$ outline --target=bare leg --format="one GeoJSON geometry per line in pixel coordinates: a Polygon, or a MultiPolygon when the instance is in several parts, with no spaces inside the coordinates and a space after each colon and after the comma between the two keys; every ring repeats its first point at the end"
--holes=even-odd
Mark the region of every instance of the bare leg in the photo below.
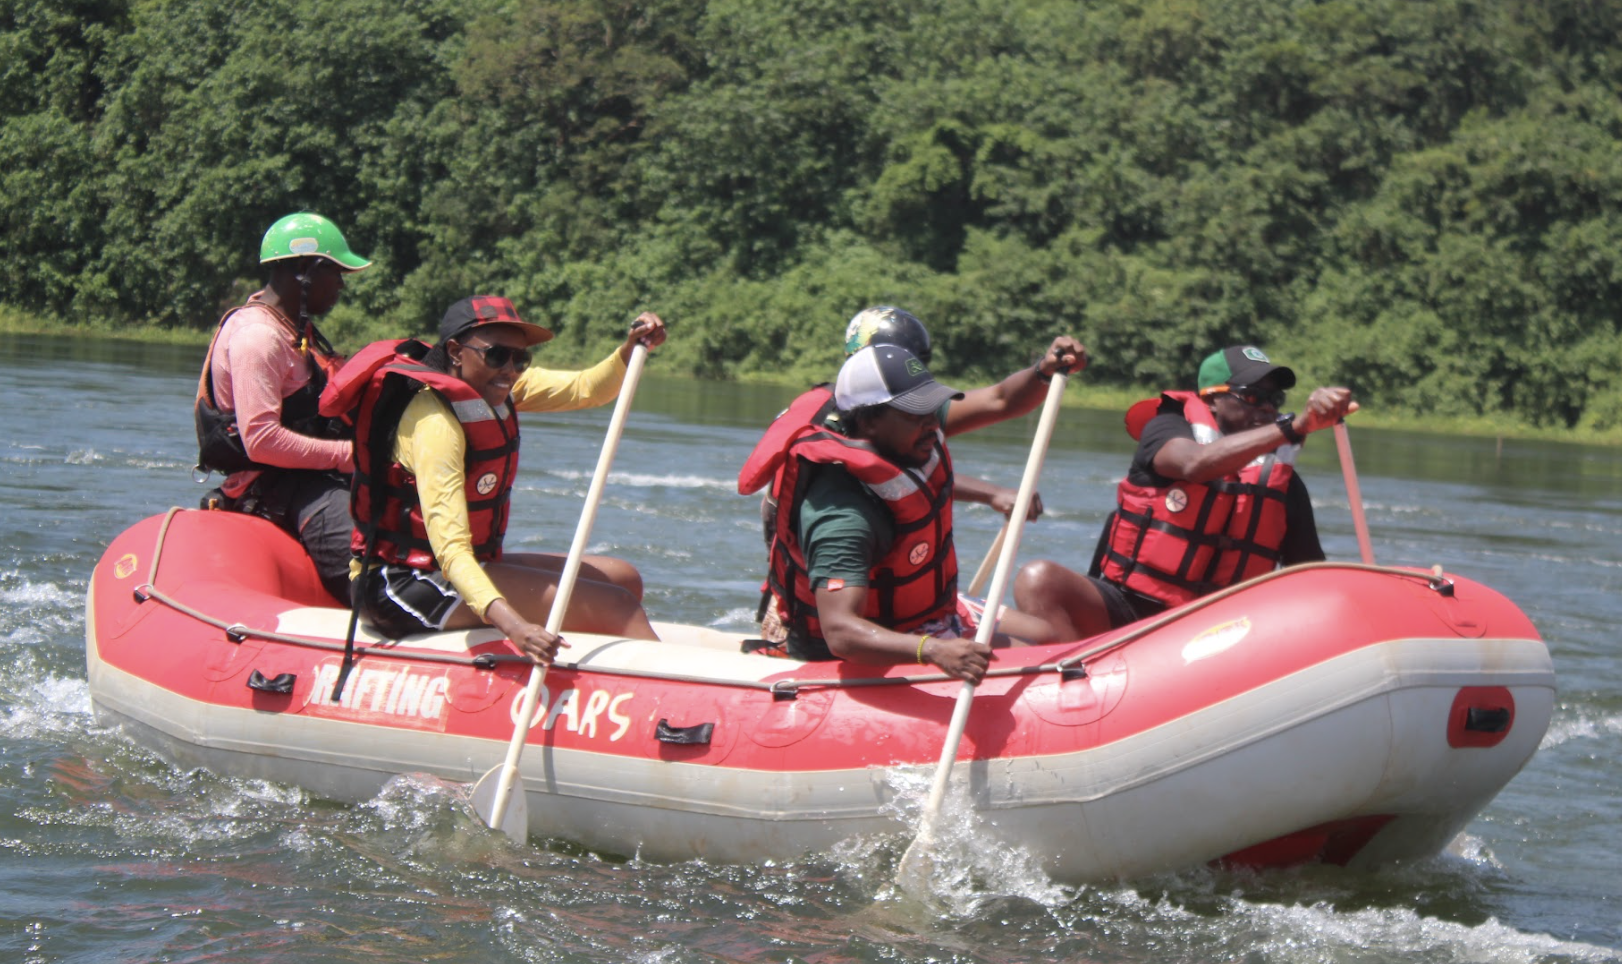
{"type": "Polygon", "coordinates": [[[1053,561],[1042,560],[1025,565],[1017,574],[1014,589],[1016,606],[1022,611],[1047,623],[1052,629],[1056,640],[1084,639],[1110,630],[1111,621],[1105,600],[1096,585],[1089,579],[1053,561]]]}
{"type": "Polygon", "coordinates": [[[1067,638],[1057,634],[1053,627],[1043,619],[1032,614],[1009,608],[999,617],[992,645],[996,648],[1052,642],[1067,638]]]}
{"type": "MultiPolygon", "coordinates": [[[[637,568],[628,561],[614,557],[597,555],[586,555],[581,559],[580,578],[609,583],[625,589],[639,605],[644,595],[643,580],[637,568]]],[[[566,561],[566,555],[555,553],[508,553],[503,556],[502,562],[534,569],[560,576],[566,561]]]]}
{"type": "MultiPolygon", "coordinates": [[[[622,587],[606,582],[579,578],[574,587],[561,630],[654,640],[658,638],[640,604],[622,587]]],[[[506,601],[525,619],[538,624],[545,624],[556,595],[560,574],[504,562],[485,564],[485,569],[506,601]]],[[[463,603],[456,608],[446,622],[446,629],[476,628],[485,624],[463,603]]]]}

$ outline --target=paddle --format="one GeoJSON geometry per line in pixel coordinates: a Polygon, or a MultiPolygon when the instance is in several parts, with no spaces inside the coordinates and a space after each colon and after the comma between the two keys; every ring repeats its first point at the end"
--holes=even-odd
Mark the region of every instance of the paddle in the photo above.
{"type": "MultiPolygon", "coordinates": [[[[487,825],[520,842],[527,837],[527,805],[521,785],[514,794],[514,785],[519,782],[518,766],[546,674],[546,664],[533,665],[520,711],[503,763],[484,774],[474,787],[472,797],[473,809],[487,825]]],[[[602,494],[647,355],[647,347],[640,343],[634,347],[593,477],[588,488],[584,508],[563,568],[545,627],[551,633],[559,633],[574,588],[602,494]]]]}
{"type": "Polygon", "coordinates": [[[1358,484],[1348,430],[1343,420],[1334,425],[1334,432],[1360,551],[1362,562],[1370,565],[1374,564],[1370,535],[1358,484]]]}
{"type": "Polygon", "coordinates": [[[1009,524],[1007,519],[995,538],[966,589],[966,595],[973,596],[979,596],[991,574],[995,562],[998,558],[1009,528],[1009,524]]]}
{"type": "MultiPolygon", "coordinates": [[[[995,632],[997,617],[1018,550],[1021,534],[1057,417],[1066,380],[1065,374],[1055,374],[1050,385],[1012,512],[1009,516],[981,622],[976,633],[976,642],[989,644],[995,632]]],[[[897,871],[897,884],[914,895],[927,893],[931,865],[930,854],[933,849],[939,815],[975,692],[975,684],[965,682],[959,691],[939,761],[921,817],[918,833],[903,855],[897,871]]]]}

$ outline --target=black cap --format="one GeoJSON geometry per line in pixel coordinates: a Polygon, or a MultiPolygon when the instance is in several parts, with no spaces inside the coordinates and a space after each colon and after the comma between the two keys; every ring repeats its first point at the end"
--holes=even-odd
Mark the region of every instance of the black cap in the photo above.
{"type": "Polygon", "coordinates": [[[1273,364],[1262,350],[1253,345],[1231,346],[1209,356],[1200,364],[1197,388],[1202,391],[1221,386],[1233,387],[1254,385],[1271,376],[1279,389],[1291,389],[1296,383],[1295,373],[1288,367],[1273,364]]]}

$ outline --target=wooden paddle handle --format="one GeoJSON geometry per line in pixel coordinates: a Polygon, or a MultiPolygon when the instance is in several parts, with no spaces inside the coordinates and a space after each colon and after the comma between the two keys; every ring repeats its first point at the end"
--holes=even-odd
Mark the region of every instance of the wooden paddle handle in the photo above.
{"type": "Polygon", "coordinates": [[[996,562],[1000,557],[1000,552],[1008,533],[1009,523],[1006,519],[966,589],[966,594],[970,596],[979,596],[984,589],[996,562]]]}
{"type": "MultiPolygon", "coordinates": [[[[1056,373],[1050,385],[1012,512],[1010,516],[980,623],[975,637],[978,642],[989,644],[995,632],[998,614],[1018,549],[1023,528],[1057,418],[1067,377],[1056,373]]],[[[973,700],[976,685],[966,681],[960,689],[928,796],[922,814],[918,833],[902,860],[903,873],[911,860],[933,846],[938,817],[973,700]]]]}
{"type": "Polygon", "coordinates": [[[1348,431],[1344,421],[1335,423],[1334,432],[1346,487],[1362,562],[1369,565],[1374,564],[1370,534],[1358,483],[1348,431]]]}
{"type": "MultiPolygon", "coordinates": [[[[587,491],[584,508],[563,568],[545,626],[553,635],[559,632],[576,583],[602,494],[646,359],[648,348],[639,342],[633,350],[594,473],[587,491]]],[[[518,766],[546,672],[544,663],[531,666],[530,677],[503,764],[491,811],[484,822],[492,828],[500,828],[507,809],[513,785],[518,775],[518,766]]]]}

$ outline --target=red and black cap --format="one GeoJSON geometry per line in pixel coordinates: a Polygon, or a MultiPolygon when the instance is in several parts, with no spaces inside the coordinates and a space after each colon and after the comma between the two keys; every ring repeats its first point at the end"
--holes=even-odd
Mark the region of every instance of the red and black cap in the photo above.
{"type": "Polygon", "coordinates": [[[521,319],[511,301],[501,296],[477,295],[457,301],[445,313],[440,326],[440,343],[460,337],[472,329],[488,325],[507,325],[519,330],[526,340],[526,345],[536,345],[552,339],[553,332],[542,326],[521,319]]]}

